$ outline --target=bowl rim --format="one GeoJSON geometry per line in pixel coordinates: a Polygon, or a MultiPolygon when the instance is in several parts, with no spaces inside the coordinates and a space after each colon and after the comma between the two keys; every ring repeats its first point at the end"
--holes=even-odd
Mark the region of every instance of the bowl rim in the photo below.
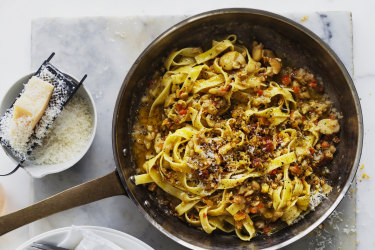
{"type": "MultiPolygon", "coordinates": [[[[300,239],[309,233],[319,225],[334,211],[349,189],[354,179],[358,168],[363,146],[363,119],[361,107],[358,94],[355,88],[353,80],[342,62],[337,55],[325,42],[309,29],[294,21],[286,17],[270,12],[262,10],[249,8],[224,8],[220,9],[216,9],[200,13],[187,18],[169,28],[153,40],[143,51],[135,61],[129,70],[125,78],[122,86],[119,92],[113,116],[113,131],[116,131],[116,118],[120,103],[128,83],[144,56],[152,50],[155,44],[159,43],[172,33],[183,26],[207,17],[225,14],[249,14],[268,17],[291,26],[305,34],[330,55],[342,73],[353,97],[358,121],[358,132],[357,145],[353,166],[347,179],[344,185],[333,203],[322,216],[300,233],[285,241],[264,249],[278,249],[286,246],[300,239]]],[[[119,156],[117,154],[117,147],[116,136],[113,134],[113,150],[116,166],[120,173],[120,177],[129,196],[149,222],[165,235],[183,246],[193,249],[205,249],[183,240],[169,232],[156,222],[140,205],[137,200],[133,195],[127,184],[128,181],[122,173],[119,156]]]]}
{"type": "MultiPolygon", "coordinates": [[[[45,241],[47,242],[53,237],[60,235],[66,236],[70,231],[73,227],[79,230],[88,230],[93,232],[97,234],[107,233],[116,236],[132,241],[139,246],[143,246],[143,250],[154,250],[148,244],[134,236],[125,232],[120,231],[112,228],[102,226],[88,225],[74,225],[52,229],[39,234],[31,238],[20,245],[15,250],[24,250],[29,249],[30,245],[35,242],[41,242],[45,241]]],[[[50,243],[55,243],[54,241],[50,243]]]]}
{"type": "MultiPolygon", "coordinates": [[[[75,94],[82,88],[83,93],[87,95],[88,106],[89,105],[91,110],[92,107],[93,121],[93,125],[91,134],[89,139],[84,149],[71,159],[65,162],[56,164],[48,165],[38,165],[26,164],[23,168],[31,177],[36,178],[41,178],[47,175],[61,172],[68,169],[72,167],[82,159],[86,154],[90,148],[92,144],[96,134],[97,126],[97,111],[94,99],[88,89],[87,89],[83,83],[79,88],[75,94]],[[35,167],[38,166],[38,171],[34,171],[32,167],[35,167]],[[43,171],[39,171],[44,167],[43,171]]],[[[8,105],[10,103],[5,103],[5,99],[10,95],[14,93],[10,92],[19,85],[23,84],[35,74],[35,72],[31,72],[21,77],[11,85],[8,89],[4,94],[1,101],[0,106],[2,108],[8,109],[12,104],[8,105]]],[[[5,146],[1,145],[2,148],[9,159],[16,164],[18,164],[17,160],[5,146]]],[[[78,82],[76,79],[68,74],[64,73],[66,75],[71,78],[76,82],[78,82]]],[[[14,99],[17,97],[15,95],[14,99]]]]}

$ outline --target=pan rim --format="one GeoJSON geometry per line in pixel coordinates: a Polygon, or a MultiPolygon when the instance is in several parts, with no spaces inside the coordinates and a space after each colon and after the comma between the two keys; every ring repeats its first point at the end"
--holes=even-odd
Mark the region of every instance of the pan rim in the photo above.
{"type": "Polygon", "coordinates": [[[326,43],[310,30],[290,19],[274,13],[262,10],[247,8],[226,8],[222,9],[217,9],[194,15],[172,26],[152,41],[143,51],[135,61],[129,70],[123,82],[117,98],[113,116],[112,129],[112,145],[116,168],[122,183],[129,197],[136,205],[149,222],[161,232],[176,242],[188,248],[201,249],[205,249],[185,241],[166,230],[151,217],[138,203],[128,187],[125,178],[121,169],[119,155],[117,151],[117,139],[116,135],[117,127],[117,120],[120,103],[124,95],[125,90],[130,79],[140,62],[149,51],[158,43],[166,37],[180,28],[185,25],[211,16],[216,16],[226,14],[247,14],[267,17],[290,26],[298,30],[306,35],[318,45],[331,57],[342,73],[350,90],[355,106],[358,122],[358,129],[357,146],[353,165],[345,184],[340,191],[332,205],[328,208],[326,212],[304,230],[303,231],[287,240],[265,249],[277,249],[288,245],[300,239],[312,231],[319,225],[334,211],[349,189],[353,181],[359,166],[363,145],[363,116],[358,94],[353,81],[347,70],[337,55],[326,43]]]}

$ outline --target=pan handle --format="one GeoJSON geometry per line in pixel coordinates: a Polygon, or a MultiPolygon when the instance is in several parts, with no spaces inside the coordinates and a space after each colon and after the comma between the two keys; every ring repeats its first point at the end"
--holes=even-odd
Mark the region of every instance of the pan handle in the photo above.
{"type": "Polygon", "coordinates": [[[32,222],[56,213],[62,211],[109,197],[119,195],[126,195],[126,194],[119,177],[117,171],[111,173],[102,177],[82,184],[74,187],[50,197],[35,204],[12,213],[0,217],[0,236],[15,229],[32,222]]]}

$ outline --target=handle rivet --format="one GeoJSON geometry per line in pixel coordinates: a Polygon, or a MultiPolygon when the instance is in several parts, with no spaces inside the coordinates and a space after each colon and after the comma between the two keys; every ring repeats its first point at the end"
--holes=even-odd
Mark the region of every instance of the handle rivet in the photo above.
{"type": "Polygon", "coordinates": [[[130,176],[130,180],[134,183],[135,183],[135,177],[134,176],[130,176]]]}
{"type": "Polygon", "coordinates": [[[150,203],[147,199],[145,202],[144,200],[144,206],[149,207],[150,207],[150,203]]]}

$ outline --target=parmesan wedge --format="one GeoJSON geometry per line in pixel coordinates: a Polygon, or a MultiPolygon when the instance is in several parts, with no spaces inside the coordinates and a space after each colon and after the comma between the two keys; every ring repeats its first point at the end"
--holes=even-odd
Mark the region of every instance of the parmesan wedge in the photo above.
{"type": "Polygon", "coordinates": [[[23,117],[29,116],[31,118],[30,123],[32,130],[38,122],[42,116],[48,104],[54,88],[51,84],[37,77],[33,76],[26,85],[24,91],[20,97],[14,104],[14,114],[13,118],[15,122],[23,117]]]}

